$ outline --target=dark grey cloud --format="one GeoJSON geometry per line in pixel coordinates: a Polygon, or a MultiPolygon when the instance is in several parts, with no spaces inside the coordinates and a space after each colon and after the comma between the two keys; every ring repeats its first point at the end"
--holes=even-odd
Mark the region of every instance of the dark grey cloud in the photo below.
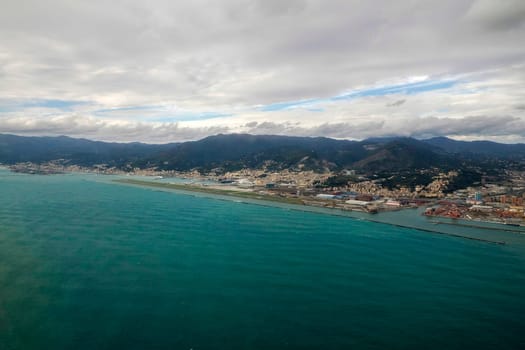
{"type": "Polygon", "coordinates": [[[480,0],[473,2],[466,15],[466,19],[471,21],[489,30],[509,30],[517,28],[525,24],[525,2],[520,0],[501,0],[497,1],[491,0],[480,0]]]}
{"type": "Polygon", "coordinates": [[[396,107],[401,105],[405,103],[406,101],[406,99],[401,99],[396,101],[395,101],[391,103],[387,104],[387,106],[392,107],[396,107]]]}

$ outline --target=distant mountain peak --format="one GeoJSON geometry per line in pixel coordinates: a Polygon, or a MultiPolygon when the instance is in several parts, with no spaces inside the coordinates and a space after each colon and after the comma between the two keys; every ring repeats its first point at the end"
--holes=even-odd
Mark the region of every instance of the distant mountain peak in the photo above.
{"type": "Polygon", "coordinates": [[[295,168],[300,164],[301,168],[321,171],[327,168],[334,170],[347,168],[368,171],[389,170],[394,171],[402,169],[432,167],[450,167],[459,164],[458,160],[471,162],[489,158],[504,159],[525,159],[525,144],[510,145],[484,141],[458,141],[445,137],[437,137],[426,140],[419,140],[408,137],[394,137],[372,138],[362,141],[337,140],[324,137],[303,137],[272,135],[230,134],[217,134],[200,140],[175,144],[150,145],[136,142],[132,143],[112,143],[71,138],[67,136],[51,137],[28,137],[0,134],[0,163],[33,162],[43,162],[59,159],[66,159],[72,164],[88,166],[95,164],[104,163],[117,167],[130,167],[184,170],[195,169],[205,170],[215,168],[232,169],[261,167],[265,164],[272,164],[278,169],[295,168]]]}

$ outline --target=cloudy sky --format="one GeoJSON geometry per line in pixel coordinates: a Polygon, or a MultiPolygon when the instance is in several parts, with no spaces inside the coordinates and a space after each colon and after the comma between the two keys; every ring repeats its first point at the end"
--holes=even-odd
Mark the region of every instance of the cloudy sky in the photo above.
{"type": "Polygon", "coordinates": [[[425,138],[444,135],[457,139],[487,139],[505,142],[525,142],[525,0],[408,0],[404,1],[298,0],[217,0],[202,1],[144,0],[86,1],[56,0],[3,0],[0,13],[0,132],[24,135],[65,135],[112,141],[138,141],[158,143],[198,139],[212,134],[233,132],[333,137],[349,139],[399,135],[425,138]]]}

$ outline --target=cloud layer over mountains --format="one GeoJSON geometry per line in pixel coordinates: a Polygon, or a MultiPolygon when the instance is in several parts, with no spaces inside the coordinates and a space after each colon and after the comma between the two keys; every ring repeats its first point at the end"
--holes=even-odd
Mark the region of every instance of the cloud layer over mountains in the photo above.
{"type": "Polygon", "coordinates": [[[482,138],[506,142],[525,141],[525,26],[525,2],[519,0],[377,1],[295,0],[291,1],[249,0],[208,1],[98,1],[74,2],[63,0],[38,1],[28,0],[4,3],[0,16],[0,132],[30,135],[67,135],[114,141],[164,142],[190,140],[217,133],[239,132],[321,136],[356,139],[374,136],[401,135],[423,137],[442,135],[468,139],[482,138]]]}

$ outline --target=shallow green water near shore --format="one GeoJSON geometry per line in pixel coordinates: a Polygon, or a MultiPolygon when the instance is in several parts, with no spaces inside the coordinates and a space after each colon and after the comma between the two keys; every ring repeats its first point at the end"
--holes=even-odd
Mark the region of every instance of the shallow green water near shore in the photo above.
{"type": "Polygon", "coordinates": [[[349,349],[406,349],[525,348],[524,326],[525,300],[525,247],[518,239],[507,245],[497,245],[347,218],[206,198],[113,184],[99,177],[85,175],[35,176],[14,174],[0,170],[0,349],[349,349]]]}

